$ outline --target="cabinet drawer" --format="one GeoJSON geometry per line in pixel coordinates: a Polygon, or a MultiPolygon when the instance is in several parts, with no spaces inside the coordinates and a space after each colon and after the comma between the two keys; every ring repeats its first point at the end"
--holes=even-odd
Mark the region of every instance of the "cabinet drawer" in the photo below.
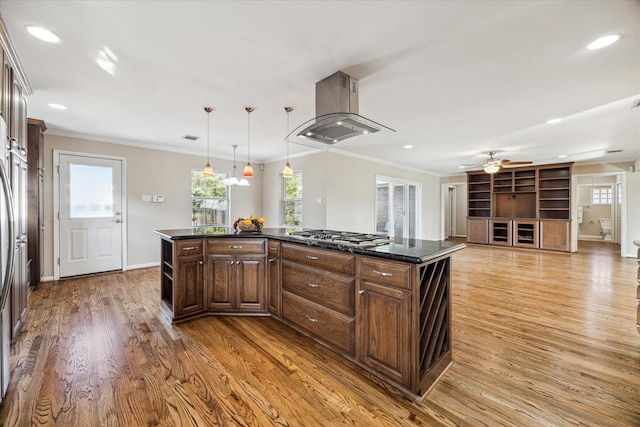
{"type": "Polygon", "coordinates": [[[318,305],[286,291],[283,291],[282,298],[282,314],[283,318],[289,321],[323,341],[338,349],[347,353],[352,356],[355,354],[355,322],[354,318],[343,315],[318,305]]]}
{"type": "Polygon", "coordinates": [[[269,240],[268,239],[267,246],[267,252],[268,256],[275,257],[280,257],[281,253],[280,252],[281,245],[279,241],[269,240]]]}
{"type": "Polygon", "coordinates": [[[266,240],[264,239],[241,239],[233,238],[231,239],[211,239],[207,240],[207,248],[206,250],[208,254],[265,254],[266,240]]]}
{"type": "Polygon", "coordinates": [[[304,266],[285,260],[282,265],[282,285],[284,289],[331,309],[350,316],[354,316],[355,296],[355,278],[352,276],[345,276],[316,269],[304,266]]]}
{"type": "Polygon", "coordinates": [[[355,257],[352,255],[340,253],[334,250],[311,248],[307,246],[294,244],[282,243],[281,247],[282,257],[300,263],[323,269],[345,274],[355,275],[355,257]]]}
{"type": "Polygon", "coordinates": [[[392,286],[405,289],[411,289],[411,265],[404,264],[397,262],[382,261],[375,259],[362,257],[360,266],[362,278],[373,282],[392,286]]]}
{"type": "Polygon", "coordinates": [[[202,254],[203,246],[203,240],[185,240],[183,241],[176,241],[175,245],[176,251],[177,256],[189,255],[198,254],[202,254]]]}

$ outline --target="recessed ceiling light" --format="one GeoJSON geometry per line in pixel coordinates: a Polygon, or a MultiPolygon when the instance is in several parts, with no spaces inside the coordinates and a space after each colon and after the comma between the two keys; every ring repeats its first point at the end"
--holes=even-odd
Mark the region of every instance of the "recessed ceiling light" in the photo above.
{"type": "Polygon", "coordinates": [[[620,35],[609,35],[600,38],[594,41],[587,46],[587,49],[591,50],[595,50],[603,48],[612,44],[616,42],[620,39],[620,35]]]}
{"type": "Polygon", "coordinates": [[[52,108],[62,110],[66,110],[67,107],[63,105],[54,103],[49,103],[48,106],[52,108]]]}
{"type": "Polygon", "coordinates": [[[43,41],[51,43],[60,43],[61,41],[59,37],[54,33],[47,29],[41,27],[28,25],[30,26],[26,26],[26,30],[33,36],[43,41]]]}
{"type": "Polygon", "coordinates": [[[548,124],[553,124],[561,122],[564,119],[560,118],[553,118],[555,119],[551,119],[546,122],[548,124]]]}
{"type": "Polygon", "coordinates": [[[402,148],[409,149],[413,148],[413,145],[406,145],[402,148]]]}

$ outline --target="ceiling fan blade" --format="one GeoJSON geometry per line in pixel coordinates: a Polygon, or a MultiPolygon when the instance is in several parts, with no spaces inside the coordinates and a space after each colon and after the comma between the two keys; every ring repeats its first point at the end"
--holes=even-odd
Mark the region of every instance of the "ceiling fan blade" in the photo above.
{"type": "Polygon", "coordinates": [[[502,165],[506,166],[523,165],[531,164],[534,162],[530,161],[515,161],[503,160],[502,165]]]}

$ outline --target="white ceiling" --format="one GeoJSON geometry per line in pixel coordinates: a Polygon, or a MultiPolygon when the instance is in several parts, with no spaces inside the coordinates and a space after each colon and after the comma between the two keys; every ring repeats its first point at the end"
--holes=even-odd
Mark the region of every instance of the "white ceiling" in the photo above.
{"type": "MultiPolygon", "coordinates": [[[[600,150],[624,150],[591,161],[631,161],[640,157],[640,108],[631,109],[634,100],[640,99],[640,1],[118,1],[1,1],[0,13],[33,91],[28,100],[29,117],[45,120],[50,133],[198,154],[206,157],[206,106],[212,106],[211,157],[232,157],[231,144],[238,144],[238,163],[244,163],[247,153],[247,105],[256,108],[251,115],[251,159],[253,164],[285,158],[286,115],[282,107],[292,105],[291,129],[315,116],[315,82],[340,70],[360,80],[360,114],[396,130],[348,139],[330,148],[441,175],[460,173],[460,164],[480,164],[490,150],[498,151],[497,157],[514,161],[531,160],[538,164],[587,159],[600,150]],[[48,44],[29,36],[24,27],[33,24],[47,27],[62,38],[61,44],[48,44]],[[118,57],[113,77],[98,67],[95,61],[106,46],[118,57]],[[584,47],[598,37],[614,33],[622,35],[618,43],[595,52],[584,47]],[[48,102],[67,105],[67,111],[48,108],[48,102]],[[564,122],[550,126],[546,120],[563,116],[564,122]],[[182,139],[185,134],[201,136],[196,143],[182,139]]],[[[290,145],[295,169],[295,156],[313,149],[296,143],[290,145]]]]}

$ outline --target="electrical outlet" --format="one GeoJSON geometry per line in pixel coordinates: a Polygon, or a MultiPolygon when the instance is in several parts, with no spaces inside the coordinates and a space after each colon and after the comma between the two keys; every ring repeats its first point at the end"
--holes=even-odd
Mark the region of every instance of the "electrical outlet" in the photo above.
{"type": "Polygon", "coordinates": [[[164,196],[162,195],[153,195],[153,202],[156,203],[163,203],[164,201],[164,196]]]}

